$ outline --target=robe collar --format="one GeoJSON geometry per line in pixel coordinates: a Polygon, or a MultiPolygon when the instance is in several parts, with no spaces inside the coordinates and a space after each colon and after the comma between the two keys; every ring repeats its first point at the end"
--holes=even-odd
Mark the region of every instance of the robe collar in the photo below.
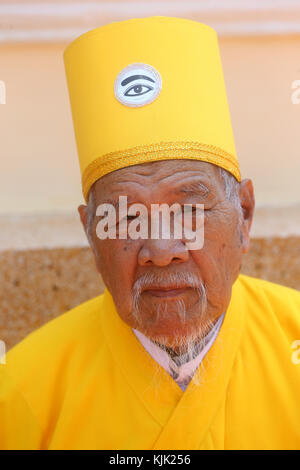
{"type": "Polygon", "coordinates": [[[145,349],[158,364],[166,370],[166,371],[180,387],[184,392],[187,387],[195,371],[209,350],[216,338],[224,318],[224,312],[203,339],[195,345],[192,355],[186,353],[182,355],[172,358],[170,354],[156,343],[152,341],[140,331],[133,329],[134,333],[145,349]]]}
{"type": "Polygon", "coordinates": [[[149,414],[161,428],[161,432],[153,444],[152,450],[169,449],[172,442],[172,449],[199,449],[206,434],[226,393],[226,389],[231,377],[231,372],[241,339],[244,328],[244,318],[247,311],[247,293],[243,284],[240,280],[241,274],[233,285],[231,299],[218,335],[214,343],[195,372],[192,380],[184,392],[165,370],[148,354],[129,326],[122,321],[116,310],[111,294],[106,289],[103,298],[103,313],[100,318],[104,333],[105,339],[120,373],[128,383],[138,402],[145,407],[149,414]]]}

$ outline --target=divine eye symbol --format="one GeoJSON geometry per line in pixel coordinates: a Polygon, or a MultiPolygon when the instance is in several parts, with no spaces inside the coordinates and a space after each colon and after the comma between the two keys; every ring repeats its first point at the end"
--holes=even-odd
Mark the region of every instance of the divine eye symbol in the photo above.
{"type": "Polygon", "coordinates": [[[141,107],[154,101],[160,93],[162,84],[160,75],[155,68],[147,64],[139,63],[131,64],[124,68],[118,75],[115,81],[114,90],[116,98],[124,105],[132,107],[141,107]]]}
{"type": "Polygon", "coordinates": [[[124,96],[140,96],[145,94],[154,89],[152,87],[140,84],[138,84],[130,87],[124,92],[124,96]]]}

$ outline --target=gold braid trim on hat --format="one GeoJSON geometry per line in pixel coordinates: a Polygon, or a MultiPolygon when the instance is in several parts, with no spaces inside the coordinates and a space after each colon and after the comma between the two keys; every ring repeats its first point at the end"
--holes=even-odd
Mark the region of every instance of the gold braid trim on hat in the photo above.
{"type": "Polygon", "coordinates": [[[138,164],[156,161],[182,159],[187,159],[205,161],[221,167],[233,174],[238,181],[241,179],[239,167],[236,158],[227,152],[217,147],[197,142],[163,142],[156,144],[144,145],[125,150],[111,152],[95,159],[85,169],[82,176],[82,189],[86,203],[88,199],[88,192],[95,181],[107,174],[113,171],[138,164]]]}

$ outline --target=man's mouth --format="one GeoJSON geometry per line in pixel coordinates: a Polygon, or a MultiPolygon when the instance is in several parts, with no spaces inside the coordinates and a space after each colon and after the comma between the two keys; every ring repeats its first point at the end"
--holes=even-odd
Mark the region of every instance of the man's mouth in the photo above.
{"type": "Polygon", "coordinates": [[[161,297],[165,298],[170,297],[176,297],[186,293],[186,292],[191,288],[187,286],[181,287],[175,287],[169,286],[171,287],[152,287],[147,289],[143,291],[143,293],[151,295],[155,297],[161,297]]]}

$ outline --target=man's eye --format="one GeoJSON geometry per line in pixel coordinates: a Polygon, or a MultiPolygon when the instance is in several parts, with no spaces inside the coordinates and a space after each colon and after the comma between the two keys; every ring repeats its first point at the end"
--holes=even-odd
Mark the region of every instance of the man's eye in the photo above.
{"type": "Polygon", "coordinates": [[[124,94],[126,96],[140,96],[154,89],[150,86],[143,85],[137,84],[139,85],[134,85],[127,89],[124,94]]]}
{"type": "Polygon", "coordinates": [[[123,224],[129,221],[136,219],[137,215],[128,215],[124,217],[121,220],[117,221],[117,225],[123,224]]]}

